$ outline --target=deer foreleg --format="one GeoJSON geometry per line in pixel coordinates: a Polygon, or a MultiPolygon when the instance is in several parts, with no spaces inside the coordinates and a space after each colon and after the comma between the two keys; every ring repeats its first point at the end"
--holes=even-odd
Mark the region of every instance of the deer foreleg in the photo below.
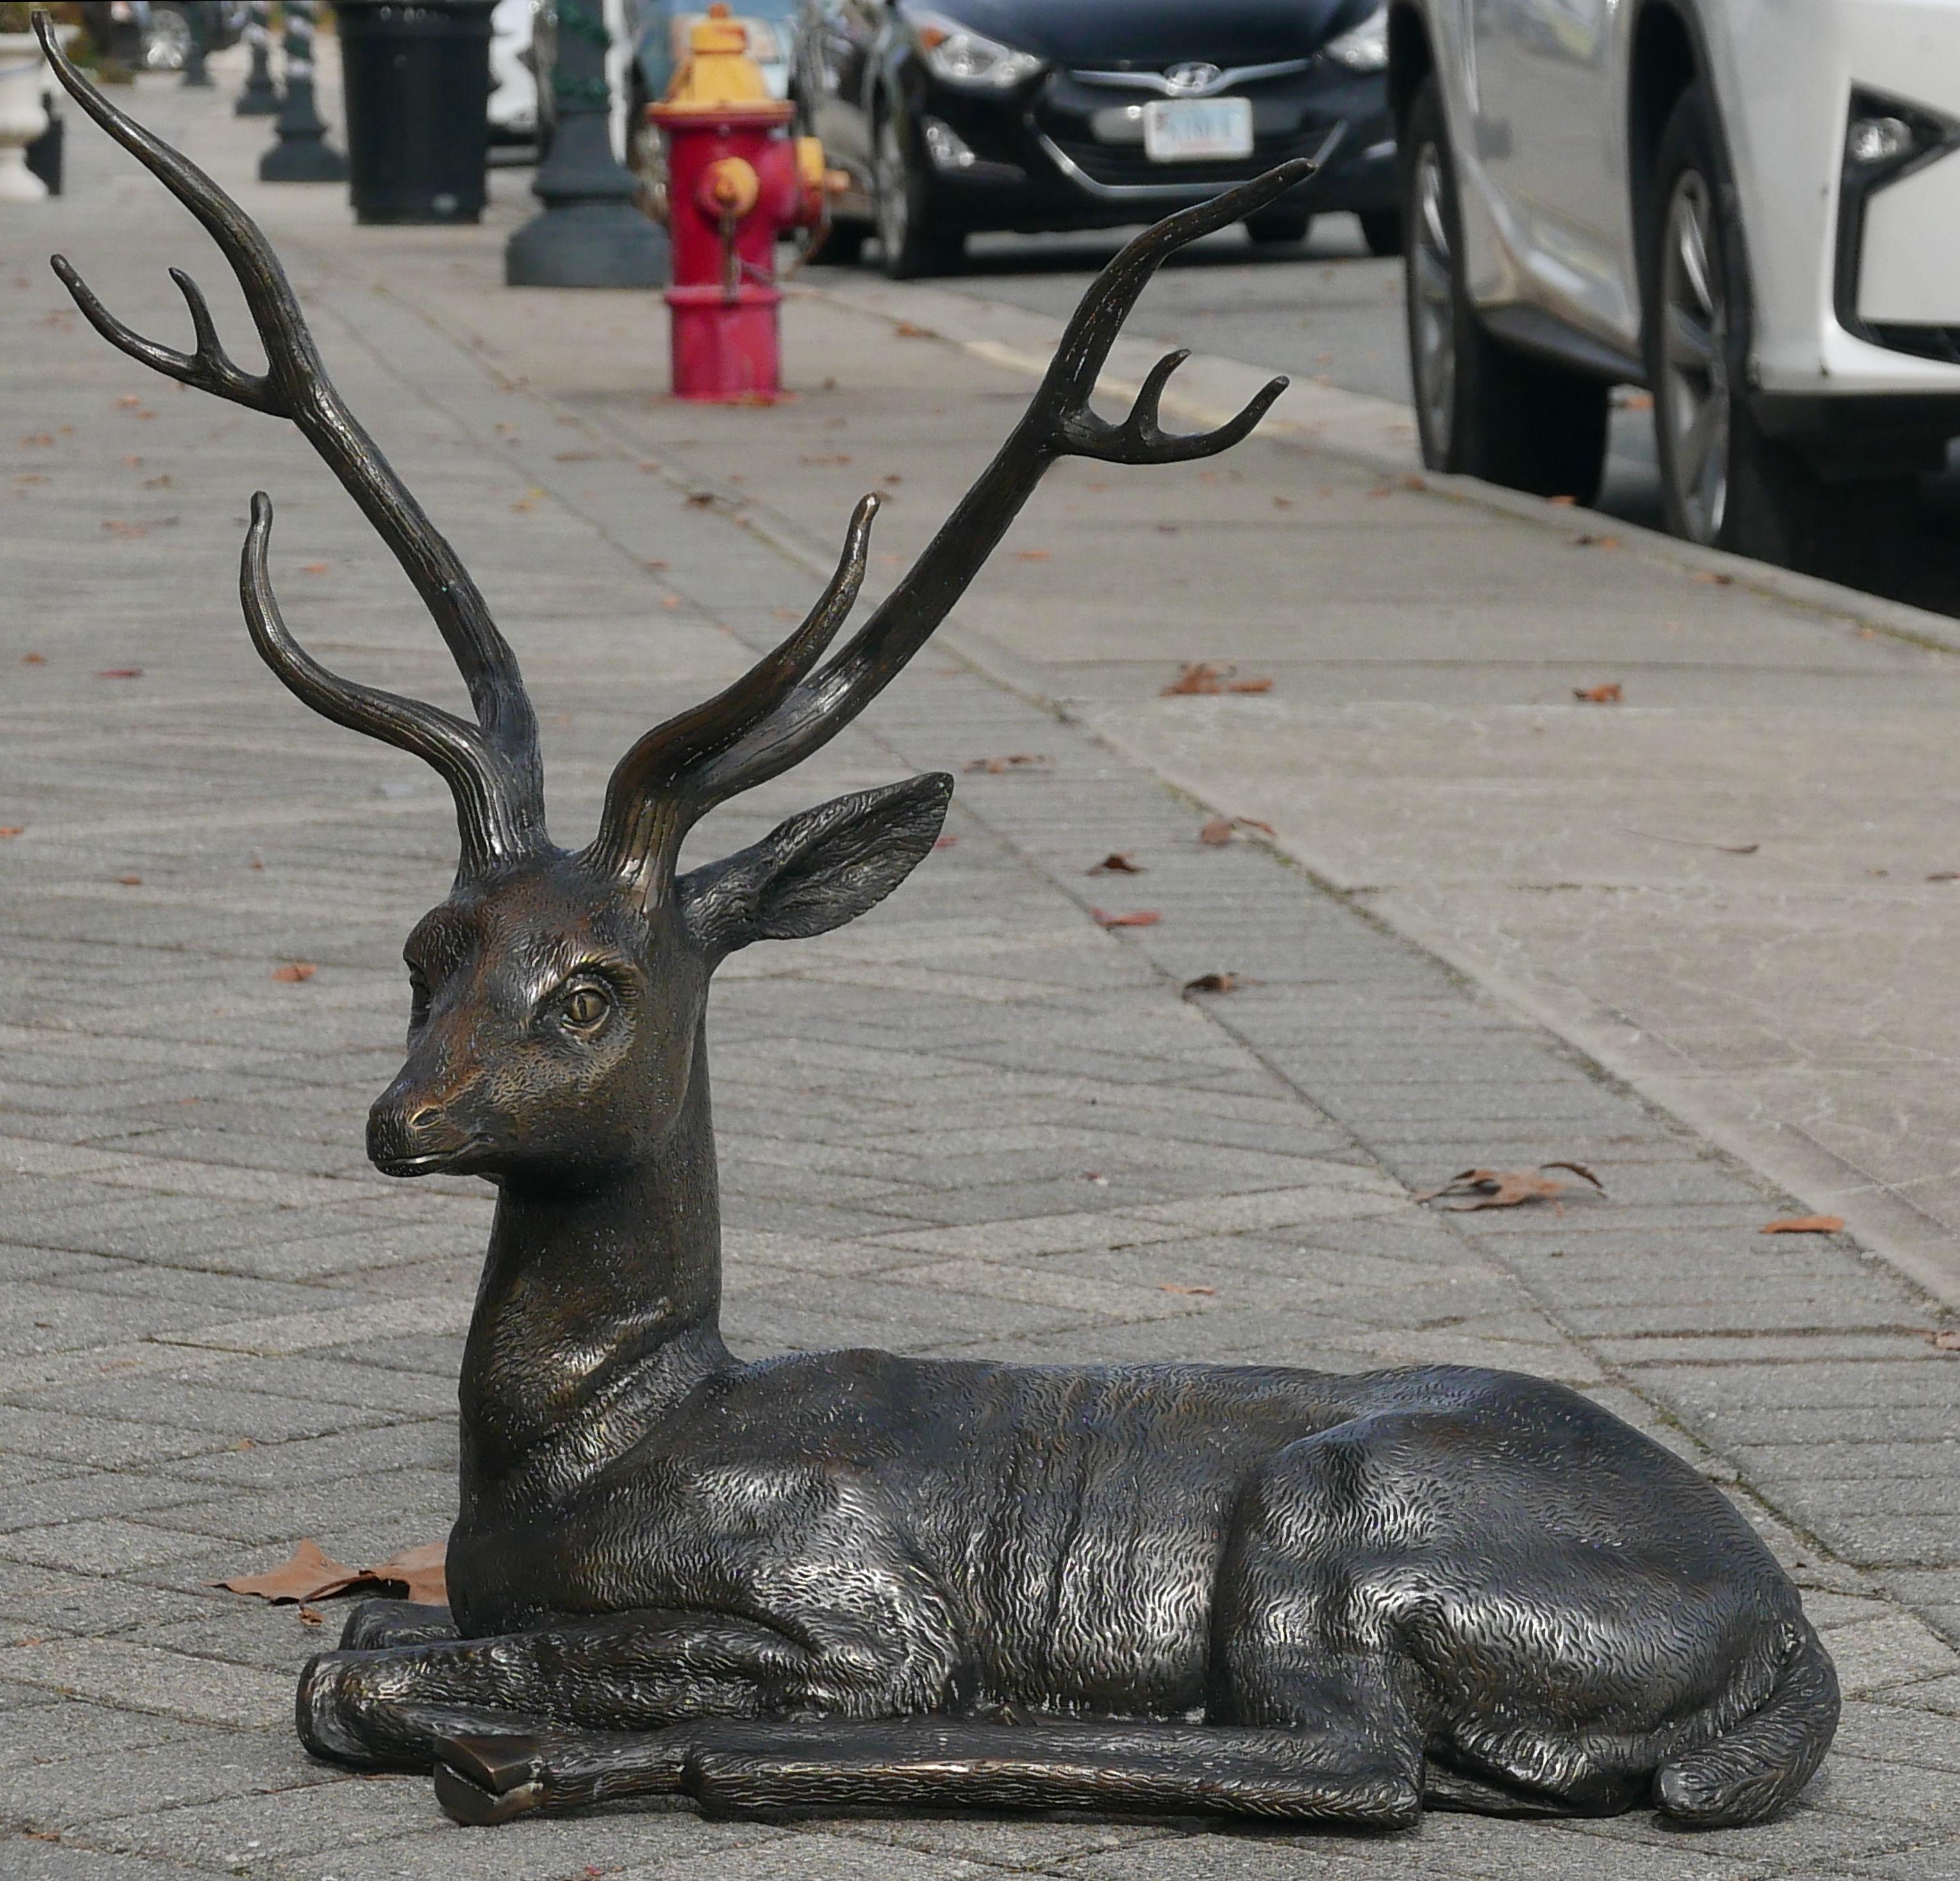
{"type": "Polygon", "coordinates": [[[1202,1813],[1339,1822],[1383,1828],[1408,1826],[1421,1814],[1423,1746],[1414,1733],[1384,1734],[1327,1724],[1258,1727],[1056,1720],[1018,1725],[909,1718],[782,1721],[699,1720],[648,1734],[457,1734],[438,1745],[434,1780],[439,1802],[453,1820],[482,1825],[536,1811],[555,1813],[630,1797],[686,1795],[711,1816],[794,1813],[867,1806],[914,1809],[1073,1809],[1160,1814],[1202,1813]]]}
{"type": "Polygon", "coordinates": [[[851,1710],[856,1684],[867,1695],[861,1709],[877,1708],[877,1666],[819,1653],[768,1627],[736,1617],[709,1613],[632,1612],[482,1638],[440,1640],[383,1650],[344,1650],[316,1657],[302,1672],[297,1707],[299,1733],[309,1751],[323,1758],[364,1767],[428,1769],[439,1735],[527,1730],[539,1724],[601,1731],[645,1731],[684,1718],[758,1716],[799,1705],[851,1710]]]}

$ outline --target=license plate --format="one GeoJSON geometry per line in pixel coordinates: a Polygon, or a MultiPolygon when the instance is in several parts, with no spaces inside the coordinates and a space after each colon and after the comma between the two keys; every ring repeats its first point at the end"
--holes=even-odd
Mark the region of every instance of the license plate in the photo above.
{"type": "Polygon", "coordinates": [[[1149,160],[1166,163],[1247,158],[1253,153],[1254,144],[1251,101],[1242,97],[1200,100],[1155,100],[1144,106],[1144,148],[1149,160]]]}

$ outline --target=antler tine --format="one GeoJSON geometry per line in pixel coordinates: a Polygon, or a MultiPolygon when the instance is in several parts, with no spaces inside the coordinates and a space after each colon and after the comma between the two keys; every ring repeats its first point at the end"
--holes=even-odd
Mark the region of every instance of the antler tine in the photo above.
{"type": "MultiPolygon", "coordinates": [[[[396,556],[441,632],[468,688],[486,750],[495,750],[502,762],[474,788],[510,794],[509,809],[494,822],[511,832],[518,851],[543,842],[542,788],[536,718],[514,654],[492,620],[486,603],[449,546],[333,388],[289,283],[261,230],[213,180],[104,98],[68,61],[43,14],[33,21],[52,70],[84,111],[163,183],[210,234],[237,277],[269,360],[266,374],[247,373],[224,353],[203,294],[186,274],[171,271],[190,310],[196,350],[186,354],[142,336],[109,312],[65,257],[56,256],[53,267],[84,316],[108,342],[162,374],[259,411],[290,419],[342,484],[396,556]]],[[[345,685],[320,668],[324,685],[345,685]]]]}
{"type": "Polygon", "coordinates": [[[839,562],[822,594],[802,624],[736,682],[708,702],[665,722],[642,737],[622,759],[609,782],[599,835],[587,853],[597,865],[616,873],[639,876],[663,856],[669,864],[686,826],[727,797],[749,786],[745,774],[727,761],[749,746],[745,734],[766,734],[778,711],[827,649],[857,601],[866,574],[870,530],[882,501],[874,493],[863,498],[854,511],[839,562]]]}
{"type": "Polygon", "coordinates": [[[506,794],[493,786],[503,759],[488,745],[479,727],[438,708],[349,680],[326,669],[296,641],[285,624],[269,576],[268,552],[273,510],[269,496],[260,491],[252,498],[250,523],[240,558],[240,597],[249,632],[260,656],[290,691],[315,711],[337,723],[422,757],[446,778],[456,799],[462,852],[459,877],[482,870],[521,845],[521,832],[512,826],[506,794]]]}
{"type": "Polygon", "coordinates": [[[899,673],[951,610],[1050,465],[1067,454],[1136,464],[1172,463],[1211,456],[1246,436],[1287,385],[1284,378],[1269,384],[1235,418],[1211,432],[1175,437],[1160,430],[1157,412],[1163,386],[1185,355],[1174,353],[1149,373],[1129,416],[1118,426],[1096,417],[1087,403],[1122,324],[1155,269],[1176,249],[1251,214],[1313,174],[1316,164],[1302,158],[1169,218],[1132,240],[1096,279],[1071,321],[1032,402],[1003,446],[919,557],[851,641],[826,665],[786,683],[768,708],[735,711],[730,702],[749,682],[649,736],[660,764],[649,762],[646,740],[614,773],[596,854],[661,889],[689,823],[711,804],[781,775],[838,734],[899,673]],[[686,749],[685,801],[676,761],[686,749]]]}

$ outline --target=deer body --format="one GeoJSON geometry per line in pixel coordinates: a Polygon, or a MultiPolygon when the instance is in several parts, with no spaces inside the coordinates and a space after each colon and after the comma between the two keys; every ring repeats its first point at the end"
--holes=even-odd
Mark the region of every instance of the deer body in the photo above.
{"type": "Polygon", "coordinates": [[[301,1676],[298,1723],[310,1750],[355,1765],[430,1769],[447,1811],[473,1823],[633,1795],[683,1795],[721,1813],[864,1805],[1220,1811],[1392,1826],[1434,1802],[1507,1813],[1612,1811],[1648,1797],[1675,1820],[1704,1826],[1760,1819],[1799,1790],[1829,1745],[1838,1702],[1831,1665],[1777,1563],[1730,1504],[1685,1464],[1581,1396],[1544,1381],[1459,1367],[1340,1376],[1254,1367],[1023,1367],[851,1351],[737,1363],[720,1337],[720,1236],[705,1039],[711,977],[738,947],[823,933],[873,906],[932,849],[952,780],[931,775],[839,799],[790,819],[752,847],[683,876],[676,861],[686,832],[715,805],[788,769],[851,722],[924,644],[1058,457],[1165,464],[1214,455],[1250,432],[1284,381],[1211,433],[1166,435],[1157,414],[1176,354],[1150,373],[1121,424],[1088,403],[1122,320],[1166,255],[1270,203],[1312,170],[1297,163],[1172,218],[1134,240],[1089,290],[1024,418],[915,566],[834,654],[863,579],[874,498],[859,505],[836,574],[803,625],[725,692],[646,734],[615,769],[594,841],[567,852],[546,836],[535,715],[514,657],[466,571],[336,393],[263,234],[212,181],[107,102],[70,68],[41,22],[49,61],[81,106],[197,215],[237,272],[268,357],[262,374],[235,364],[187,275],[194,349],[180,352],[132,332],[56,257],[56,269],[99,333],[163,374],[295,424],[355,498],[425,603],[470,691],[467,719],[330,673],[288,633],[269,576],[269,501],[254,497],[240,593],[255,647],[287,687],[321,713],[426,759],[451,786],[460,842],[456,885],[407,943],[412,998],[407,1061],[369,1116],[370,1157],[389,1175],[481,1174],[500,1195],[461,1376],[461,1505],[449,1554],[450,1609],[370,1603],[301,1676]]]}

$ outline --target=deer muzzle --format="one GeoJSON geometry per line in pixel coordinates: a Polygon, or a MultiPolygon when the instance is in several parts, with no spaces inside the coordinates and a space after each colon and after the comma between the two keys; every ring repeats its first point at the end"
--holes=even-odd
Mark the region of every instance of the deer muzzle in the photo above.
{"type": "Polygon", "coordinates": [[[407,1178],[454,1170],[479,1143],[477,1138],[457,1124],[442,1104],[428,1102],[418,1093],[390,1088],[370,1109],[366,1144],[370,1160],[383,1174],[407,1178]]]}

